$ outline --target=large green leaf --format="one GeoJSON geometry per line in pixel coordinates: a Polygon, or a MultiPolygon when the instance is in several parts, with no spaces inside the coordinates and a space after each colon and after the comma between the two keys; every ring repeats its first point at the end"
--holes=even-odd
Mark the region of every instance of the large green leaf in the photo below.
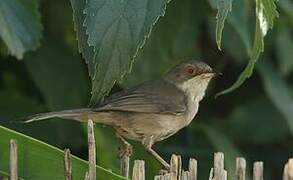
{"type": "Polygon", "coordinates": [[[269,62],[261,62],[263,63],[259,64],[258,69],[262,78],[266,93],[270,98],[277,108],[283,115],[287,121],[287,123],[292,135],[293,135],[293,119],[292,115],[293,109],[293,99],[290,93],[289,87],[286,84],[280,77],[269,62]]]}
{"type": "Polygon", "coordinates": [[[217,6],[218,12],[216,17],[217,21],[216,28],[216,42],[219,50],[220,49],[221,51],[221,44],[222,34],[224,26],[224,24],[228,14],[232,9],[232,1],[234,0],[217,0],[217,6]]]}
{"type": "Polygon", "coordinates": [[[267,33],[268,29],[273,27],[273,23],[275,18],[278,17],[278,13],[276,9],[275,0],[256,0],[256,24],[255,29],[254,42],[252,50],[249,61],[243,72],[240,75],[237,80],[232,86],[225,90],[220,92],[215,96],[217,96],[228,93],[236,89],[242,85],[246,79],[247,79],[252,75],[255,64],[257,61],[261,53],[264,49],[264,38],[267,33]]]}
{"type": "Polygon", "coordinates": [[[206,9],[203,2],[197,2],[190,0],[183,0],[179,1],[174,1],[168,5],[168,10],[163,18],[156,26],[153,31],[142,52],[137,56],[137,63],[134,63],[131,74],[127,78],[125,84],[129,86],[143,82],[152,79],[157,79],[164,73],[173,66],[185,60],[194,59],[200,59],[201,57],[198,45],[197,43],[199,40],[200,25],[204,19],[202,15],[206,9]],[[182,13],[178,13],[179,10],[182,13]]]}
{"type": "MultiPolygon", "coordinates": [[[[18,168],[19,178],[23,179],[34,180],[40,180],[38,179],[47,180],[57,180],[64,179],[64,171],[63,162],[64,154],[61,150],[32,138],[16,132],[7,128],[0,126],[0,132],[1,136],[0,141],[0,147],[1,151],[0,156],[0,174],[6,177],[9,173],[9,139],[16,139],[18,144],[18,168]]],[[[72,155],[72,167],[73,179],[83,179],[88,167],[88,163],[87,162],[76,157],[72,155]]],[[[124,178],[114,173],[99,166],[97,166],[97,174],[102,174],[107,179],[116,180],[124,178]]]]}
{"type": "Polygon", "coordinates": [[[40,41],[42,27],[40,21],[40,15],[38,11],[38,0],[0,0],[0,35],[9,49],[12,55],[16,56],[18,59],[22,59],[24,53],[28,50],[32,50],[36,49],[39,45],[40,41]]]}
{"type": "Polygon", "coordinates": [[[138,50],[144,45],[146,39],[149,35],[153,26],[157,21],[159,17],[164,15],[167,4],[170,0],[128,0],[124,1],[108,0],[89,0],[85,8],[86,17],[85,21],[85,25],[87,29],[88,39],[89,46],[94,46],[94,56],[95,74],[92,80],[92,93],[91,104],[94,104],[102,100],[104,96],[108,93],[116,81],[121,82],[124,76],[129,70],[134,59],[137,55],[138,50]]]}
{"type": "Polygon", "coordinates": [[[70,0],[73,11],[73,15],[75,28],[77,36],[78,41],[78,45],[79,51],[82,55],[86,62],[88,66],[88,71],[90,76],[93,77],[95,72],[94,61],[94,54],[93,47],[89,46],[88,42],[87,44],[88,37],[86,33],[86,29],[84,25],[84,21],[85,15],[83,12],[85,7],[86,1],[87,0],[70,0]]]}

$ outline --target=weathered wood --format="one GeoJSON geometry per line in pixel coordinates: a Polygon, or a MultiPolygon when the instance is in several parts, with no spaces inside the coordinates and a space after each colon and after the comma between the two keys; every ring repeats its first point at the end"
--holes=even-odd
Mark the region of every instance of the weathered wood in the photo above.
{"type": "Polygon", "coordinates": [[[287,169],[288,174],[288,178],[289,180],[293,180],[293,158],[292,158],[288,160],[288,171],[287,169]]]}
{"type": "Polygon", "coordinates": [[[259,161],[255,162],[254,161],[253,172],[253,180],[263,180],[263,162],[259,161]]]}
{"type": "Polygon", "coordinates": [[[181,170],[181,157],[173,154],[171,157],[170,164],[170,176],[171,180],[180,180],[181,170]]]}
{"type": "Polygon", "coordinates": [[[130,165],[129,167],[130,162],[129,164],[130,160],[130,156],[124,155],[126,156],[122,156],[120,160],[120,167],[121,175],[127,178],[129,177],[129,169],[130,165]]]}
{"type": "Polygon", "coordinates": [[[162,175],[156,175],[154,178],[154,180],[162,180],[162,175]]]}
{"type": "Polygon", "coordinates": [[[86,172],[84,178],[84,180],[89,180],[89,174],[90,173],[86,172]]]}
{"type": "Polygon", "coordinates": [[[212,167],[210,170],[209,176],[209,180],[213,180],[213,177],[214,171],[212,167]]]}
{"type": "Polygon", "coordinates": [[[285,163],[283,174],[283,180],[293,180],[293,158],[291,158],[291,160],[290,158],[286,164],[285,163]]]}
{"type": "Polygon", "coordinates": [[[135,160],[134,163],[132,178],[132,180],[145,180],[145,162],[141,160],[135,160]]]}
{"type": "Polygon", "coordinates": [[[65,180],[72,180],[72,167],[71,158],[71,154],[69,149],[65,149],[64,152],[64,170],[65,180]]]}
{"type": "Polygon", "coordinates": [[[181,180],[190,180],[190,179],[189,176],[190,178],[190,173],[191,172],[182,170],[181,173],[181,180]]]}
{"type": "Polygon", "coordinates": [[[129,177],[130,160],[130,157],[132,153],[132,147],[128,142],[123,139],[124,138],[119,136],[120,140],[121,138],[122,143],[120,147],[120,171],[122,175],[123,176],[127,178],[129,177]]]}
{"type": "Polygon", "coordinates": [[[235,171],[236,176],[236,180],[245,180],[246,176],[246,160],[244,158],[240,157],[239,157],[237,158],[236,159],[236,173],[235,171]]]}
{"type": "Polygon", "coordinates": [[[224,180],[224,154],[220,152],[218,152],[214,154],[214,171],[213,169],[214,173],[213,180],[224,180]]]}
{"type": "Polygon", "coordinates": [[[222,176],[222,178],[223,180],[227,180],[227,172],[228,171],[224,170],[222,176]]]}
{"type": "Polygon", "coordinates": [[[170,180],[171,178],[171,174],[169,173],[164,175],[163,174],[162,180],[170,180]]]}
{"type": "Polygon", "coordinates": [[[89,169],[88,174],[89,180],[96,180],[96,148],[95,143],[94,130],[94,126],[93,121],[89,119],[88,122],[88,149],[89,165],[89,169]]]}
{"type": "Polygon", "coordinates": [[[197,160],[192,158],[189,160],[189,175],[188,180],[197,180],[197,160]]]}
{"type": "Polygon", "coordinates": [[[18,180],[18,163],[17,146],[17,141],[15,139],[11,139],[10,142],[10,180],[18,180]]]}

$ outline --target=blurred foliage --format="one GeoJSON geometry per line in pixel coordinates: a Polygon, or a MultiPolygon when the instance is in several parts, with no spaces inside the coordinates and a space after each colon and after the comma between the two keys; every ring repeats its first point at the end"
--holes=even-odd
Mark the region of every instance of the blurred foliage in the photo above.
{"type": "MultiPolygon", "coordinates": [[[[266,180],[281,179],[283,165],[293,153],[293,120],[292,116],[293,98],[293,62],[292,57],[293,37],[293,15],[292,10],[293,4],[292,0],[282,0],[277,3],[280,17],[274,21],[274,28],[264,34],[260,22],[261,3],[269,3],[270,11],[265,11],[264,17],[269,20],[268,28],[272,26],[273,20],[277,15],[274,0],[257,0],[256,2],[244,0],[224,0],[222,5],[216,1],[196,0],[173,0],[167,6],[166,10],[158,8],[145,27],[145,31],[134,41],[129,44],[120,44],[129,37],[121,31],[117,40],[108,34],[107,39],[112,45],[130,50],[122,59],[126,63],[116,77],[126,73],[136,53],[138,44],[142,45],[142,41],[148,33],[155,17],[165,13],[152,28],[151,34],[132,65],[132,71],[125,79],[114,86],[112,92],[128,87],[146,80],[158,78],[172,66],[183,60],[194,59],[205,61],[224,75],[211,83],[206,97],[201,104],[199,113],[192,124],[175,135],[154,147],[168,160],[172,153],[182,154],[185,167],[190,156],[199,160],[199,179],[207,179],[209,170],[212,165],[213,151],[225,151],[226,165],[230,172],[229,177],[233,176],[234,158],[241,155],[247,159],[250,171],[254,160],[262,160],[265,164],[265,176],[266,180]],[[232,84],[248,62],[249,64],[240,79],[241,82],[252,73],[255,62],[257,67],[253,76],[234,92],[214,99],[215,94],[232,84]],[[232,2],[232,12],[228,10],[232,2]],[[225,24],[223,33],[221,24],[225,24]],[[217,50],[221,43],[221,51],[217,50]],[[258,56],[260,62],[256,63],[258,56]],[[217,8],[223,11],[217,12],[217,8]],[[256,5],[259,9],[255,11],[256,5]]],[[[70,148],[73,154],[83,159],[87,158],[86,128],[80,123],[55,119],[26,125],[10,123],[5,121],[40,112],[82,107],[87,106],[90,96],[90,83],[96,72],[97,63],[104,63],[103,70],[111,74],[116,68],[116,56],[113,60],[107,55],[93,56],[93,50],[101,47],[93,40],[94,49],[88,48],[86,30],[81,17],[85,4],[80,0],[63,1],[33,0],[29,1],[19,0],[5,0],[0,2],[0,35],[3,41],[0,42],[0,124],[63,149],[70,148]],[[25,51],[34,49],[39,44],[41,29],[43,36],[40,47],[34,52],[30,51],[24,54],[24,61],[18,61],[9,54],[21,59],[25,51]],[[2,10],[14,3],[19,11],[2,10]],[[75,41],[74,22],[78,35],[79,42],[75,41]],[[82,55],[86,60],[88,64],[83,62],[82,55]],[[11,19],[8,23],[2,19],[11,19]],[[78,54],[79,49],[84,55],[78,54]],[[27,39],[22,39],[24,33],[27,39]],[[23,21],[30,23],[23,25],[23,21]],[[89,78],[87,71],[91,74],[89,78]]],[[[98,165],[117,172],[119,168],[118,149],[119,144],[112,129],[98,124],[96,130],[98,165]]],[[[148,180],[159,171],[160,165],[136,142],[131,142],[134,146],[134,155],[132,159],[146,159],[148,180]]],[[[153,6],[168,1],[147,0],[153,6]]],[[[115,50],[103,44],[104,51],[111,54],[115,50]]],[[[86,22],[98,29],[91,19],[86,22]]],[[[7,170],[0,165],[0,173],[7,170]]],[[[101,179],[108,179],[108,176],[99,175],[101,179]]],[[[133,21],[142,23],[138,18],[133,21]]],[[[127,28],[122,22],[121,28],[127,28]]],[[[91,36],[94,40],[98,34],[91,36]]],[[[103,78],[98,74],[96,78],[103,78]]]]}

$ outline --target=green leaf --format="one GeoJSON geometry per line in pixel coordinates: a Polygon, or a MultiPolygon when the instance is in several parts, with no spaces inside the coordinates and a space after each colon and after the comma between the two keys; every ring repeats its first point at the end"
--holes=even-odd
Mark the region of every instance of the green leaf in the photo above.
{"type": "Polygon", "coordinates": [[[88,66],[88,70],[90,77],[93,77],[95,72],[94,59],[94,54],[93,47],[89,46],[89,45],[87,42],[88,37],[86,33],[86,27],[84,26],[84,22],[85,14],[83,13],[84,7],[85,9],[86,0],[70,0],[73,11],[73,15],[75,30],[77,35],[79,52],[81,53],[86,62],[88,66]]]}
{"type": "Polygon", "coordinates": [[[282,74],[283,75],[288,75],[293,69],[292,53],[293,45],[293,39],[292,41],[293,36],[291,36],[289,29],[285,28],[282,28],[278,33],[277,38],[277,42],[276,40],[277,46],[277,53],[279,61],[279,70],[282,74]]]}
{"type": "Polygon", "coordinates": [[[217,21],[216,28],[216,42],[219,50],[221,50],[221,44],[222,34],[224,26],[224,24],[228,14],[232,9],[232,1],[234,0],[217,0],[217,6],[218,12],[216,17],[217,21]]]}
{"type": "Polygon", "coordinates": [[[290,93],[289,87],[286,84],[280,77],[274,69],[272,65],[268,62],[263,62],[257,66],[259,71],[262,78],[264,87],[267,94],[277,108],[282,114],[287,121],[287,123],[292,135],[293,135],[293,119],[292,115],[293,109],[293,99],[290,93]]]}
{"type": "Polygon", "coordinates": [[[101,101],[103,98],[110,90],[116,81],[121,82],[125,74],[130,70],[132,62],[137,55],[139,49],[142,48],[154,25],[160,17],[164,15],[167,4],[170,0],[144,0],[146,1],[134,0],[119,1],[113,0],[89,0],[85,8],[86,17],[85,21],[85,25],[87,29],[88,39],[89,46],[94,46],[94,56],[95,74],[92,80],[92,92],[91,105],[101,101]]]}
{"type": "Polygon", "coordinates": [[[126,81],[122,82],[128,87],[149,80],[158,78],[169,69],[183,60],[187,60],[186,57],[196,59],[201,59],[199,48],[198,48],[196,43],[199,39],[200,24],[202,24],[203,19],[202,14],[205,12],[204,3],[187,0],[182,0],[180,1],[173,1],[170,5],[164,17],[156,26],[149,39],[146,43],[142,52],[138,55],[137,60],[138,63],[134,63],[133,65],[131,74],[127,76],[126,81]]]}
{"type": "Polygon", "coordinates": [[[22,59],[25,52],[29,50],[33,50],[37,48],[40,43],[41,33],[42,27],[40,21],[40,15],[38,11],[38,0],[0,0],[0,35],[5,43],[8,47],[12,55],[16,56],[18,59],[22,59]]]}
{"type": "Polygon", "coordinates": [[[261,53],[264,49],[264,38],[268,30],[268,29],[273,27],[274,17],[278,17],[278,13],[276,9],[275,0],[256,0],[256,24],[255,31],[254,42],[252,50],[249,61],[243,72],[240,75],[237,80],[232,86],[227,89],[216,94],[216,97],[230,92],[236,89],[242,85],[246,79],[247,79],[252,75],[255,64],[257,61],[261,53]]]}
{"type": "MultiPolygon", "coordinates": [[[[1,136],[0,141],[0,147],[1,151],[0,156],[1,163],[0,164],[0,175],[8,176],[9,172],[9,139],[16,139],[18,146],[18,168],[19,178],[23,179],[34,180],[38,180],[40,179],[45,180],[60,179],[64,179],[64,167],[63,163],[64,153],[60,150],[54,147],[37,140],[14,131],[1,126],[0,127],[0,132],[1,136]]],[[[73,179],[83,179],[88,167],[88,163],[85,161],[80,159],[75,156],[72,156],[72,169],[73,179]]],[[[126,179],[114,173],[99,166],[97,166],[97,174],[102,174],[109,179],[113,180],[126,179]]]]}

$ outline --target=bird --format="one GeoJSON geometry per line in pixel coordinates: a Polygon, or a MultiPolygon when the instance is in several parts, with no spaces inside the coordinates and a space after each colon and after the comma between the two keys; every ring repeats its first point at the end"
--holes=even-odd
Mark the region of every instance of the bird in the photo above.
{"type": "Polygon", "coordinates": [[[82,122],[87,122],[90,118],[93,122],[111,126],[115,130],[117,135],[125,145],[130,145],[126,139],[138,141],[145,147],[147,151],[151,154],[169,171],[170,166],[153,148],[154,143],[161,141],[173,135],[183,128],[189,125],[198,112],[199,104],[205,95],[210,80],[218,74],[207,64],[200,61],[190,60],[181,63],[173,67],[159,79],[147,81],[128,89],[123,90],[112,95],[105,99],[105,101],[92,107],[54,112],[42,113],[27,117],[25,123],[29,123],[50,118],[59,118],[76,120],[82,122]]]}

